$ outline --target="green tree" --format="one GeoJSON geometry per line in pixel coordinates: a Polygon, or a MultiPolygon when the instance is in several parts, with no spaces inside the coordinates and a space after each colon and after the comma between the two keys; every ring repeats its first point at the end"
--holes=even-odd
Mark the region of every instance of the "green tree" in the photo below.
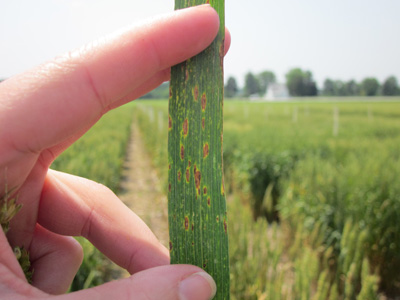
{"type": "Polygon", "coordinates": [[[327,78],[324,82],[322,93],[323,95],[328,96],[355,96],[360,94],[358,93],[360,93],[358,84],[353,80],[346,82],[339,80],[334,80],[327,78]]]}
{"type": "Polygon", "coordinates": [[[271,71],[265,71],[257,75],[258,79],[259,85],[259,91],[261,95],[265,95],[269,85],[276,82],[276,78],[275,74],[271,71]]]}
{"type": "Polygon", "coordinates": [[[245,96],[249,96],[254,94],[258,94],[260,90],[259,87],[259,83],[256,77],[250,72],[246,74],[245,79],[245,86],[244,88],[245,92],[245,96]]]}
{"type": "Polygon", "coordinates": [[[286,82],[289,92],[293,96],[313,96],[317,95],[317,87],[312,75],[311,71],[304,71],[299,68],[296,68],[289,71],[286,75],[286,82]]]}
{"type": "Polygon", "coordinates": [[[382,94],[386,96],[390,96],[399,95],[400,93],[400,89],[396,77],[392,76],[389,76],[384,82],[382,86],[382,94]]]}
{"type": "Polygon", "coordinates": [[[361,86],[361,94],[367,96],[376,96],[378,93],[380,85],[377,79],[372,77],[370,78],[366,78],[362,81],[361,86]]]}
{"type": "Polygon", "coordinates": [[[229,98],[235,97],[238,91],[238,86],[235,78],[233,77],[229,77],[225,86],[225,95],[228,99],[229,98]]]}
{"type": "Polygon", "coordinates": [[[141,99],[168,99],[169,97],[169,83],[165,82],[150,92],[142,96],[141,99]]]}
{"type": "Polygon", "coordinates": [[[324,81],[323,86],[322,94],[326,96],[334,96],[335,94],[335,85],[334,81],[328,78],[324,81]]]}
{"type": "Polygon", "coordinates": [[[351,80],[345,83],[346,96],[356,96],[360,94],[360,87],[358,83],[354,80],[351,80]]]}
{"type": "Polygon", "coordinates": [[[347,94],[346,87],[344,82],[340,80],[336,80],[335,83],[335,92],[336,96],[347,96],[347,94]]]}

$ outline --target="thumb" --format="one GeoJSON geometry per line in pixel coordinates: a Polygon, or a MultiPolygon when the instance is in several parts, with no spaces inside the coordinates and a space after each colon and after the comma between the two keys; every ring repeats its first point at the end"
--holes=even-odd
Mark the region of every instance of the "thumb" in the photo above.
{"type": "Polygon", "coordinates": [[[89,289],[61,296],[63,300],[79,300],[94,299],[105,300],[114,299],[157,300],[161,299],[170,300],[206,300],[211,299],[215,296],[216,290],[216,285],[212,277],[199,268],[191,265],[168,265],[149,269],[135,274],[128,278],[111,282],[89,289]]]}

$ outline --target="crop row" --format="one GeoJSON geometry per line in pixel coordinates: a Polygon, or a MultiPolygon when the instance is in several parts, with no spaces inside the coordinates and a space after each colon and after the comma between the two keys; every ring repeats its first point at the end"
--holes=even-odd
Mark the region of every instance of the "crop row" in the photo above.
{"type": "MultiPolygon", "coordinates": [[[[389,295],[399,294],[400,244],[400,190],[397,183],[400,176],[400,102],[314,103],[305,101],[290,103],[261,103],[227,102],[225,106],[224,131],[224,160],[225,182],[232,195],[228,202],[232,280],[232,297],[239,299],[377,299],[378,289],[389,295]]],[[[148,148],[154,159],[154,163],[165,183],[167,171],[167,105],[165,101],[146,102],[137,103],[135,118],[144,134],[148,148]]]]}
{"type": "MultiPolygon", "coordinates": [[[[128,105],[111,112],[107,114],[79,140],[75,143],[56,159],[51,168],[90,179],[103,184],[110,188],[115,192],[119,192],[118,191],[123,163],[125,159],[127,146],[129,141],[132,118],[133,105],[128,105]]],[[[84,260],[69,290],[74,291],[98,285],[115,278],[115,268],[109,260],[103,255],[88,241],[83,238],[77,238],[84,251],[84,260]]]]}

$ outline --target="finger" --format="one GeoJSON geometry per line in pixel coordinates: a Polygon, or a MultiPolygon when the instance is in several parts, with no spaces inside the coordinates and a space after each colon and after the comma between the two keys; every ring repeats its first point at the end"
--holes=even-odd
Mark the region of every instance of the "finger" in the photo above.
{"type": "Polygon", "coordinates": [[[74,238],[57,235],[45,229],[37,224],[35,231],[30,250],[30,257],[34,271],[33,276],[33,286],[47,293],[55,295],[65,293],[71,284],[77,271],[82,263],[83,257],[82,247],[74,238]]]}
{"type": "Polygon", "coordinates": [[[44,299],[48,297],[46,294],[30,285],[26,280],[25,277],[21,278],[20,276],[17,276],[13,273],[4,265],[0,264],[0,298],[3,299],[17,300],[22,299],[44,299]]]}
{"type": "MultiPolygon", "coordinates": [[[[161,71],[144,83],[130,94],[129,94],[112,105],[111,108],[115,108],[140,97],[151,91],[157,87],[162,83],[166,81],[170,80],[170,68],[161,71]]],[[[226,55],[229,50],[231,42],[231,36],[229,30],[225,28],[225,35],[224,48],[225,50],[224,55],[226,55]]]]}
{"type": "Polygon", "coordinates": [[[94,123],[116,101],[131,93],[158,72],[187,59],[205,49],[212,41],[217,34],[219,23],[217,12],[209,6],[199,6],[174,12],[132,29],[126,29],[98,42],[41,66],[29,73],[9,79],[2,84],[2,108],[7,108],[8,114],[1,114],[0,127],[9,129],[1,132],[0,137],[3,142],[0,146],[0,155],[4,149],[17,149],[21,151],[37,152],[55,145],[72,136],[82,128],[94,123]]]}
{"type": "Polygon", "coordinates": [[[67,235],[84,236],[97,248],[117,264],[133,273],[152,267],[169,264],[169,257],[168,250],[161,244],[143,221],[120,201],[110,190],[101,185],[89,180],[54,171],[49,171],[43,189],[38,218],[38,222],[47,229],[58,234],[67,235]]]}
{"type": "Polygon", "coordinates": [[[200,268],[188,265],[174,265],[170,266],[164,266],[143,271],[123,280],[115,281],[96,287],[62,296],[56,298],[60,300],[103,299],[115,299],[126,300],[130,299],[143,300],[157,300],[161,299],[168,300],[174,300],[178,299],[185,300],[205,300],[212,299],[216,291],[216,286],[211,276],[204,272],[200,268]]]}
{"type": "Polygon", "coordinates": [[[231,44],[231,35],[228,29],[226,28],[225,27],[225,32],[224,49],[224,55],[226,55],[230,48],[231,44]]]}
{"type": "MultiPolygon", "coordinates": [[[[146,94],[156,88],[161,84],[166,81],[170,80],[170,68],[167,68],[158,72],[140,86],[137,87],[134,91],[120,99],[111,104],[109,108],[113,109],[140,97],[146,94]]],[[[75,134],[72,138],[67,139],[63,142],[43,153],[42,151],[41,159],[44,166],[50,165],[55,158],[71,145],[74,141],[85,133],[91,126],[87,126],[82,129],[75,134]]],[[[229,31],[226,28],[225,37],[225,53],[226,55],[230,47],[231,40],[229,31]]]]}

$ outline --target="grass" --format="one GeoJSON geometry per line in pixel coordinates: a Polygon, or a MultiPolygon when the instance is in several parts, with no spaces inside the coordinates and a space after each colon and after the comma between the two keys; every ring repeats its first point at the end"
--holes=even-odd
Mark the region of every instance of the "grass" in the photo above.
{"type": "MultiPolygon", "coordinates": [[[[88,178],[95,181],[103,184],[110,188],[115,192],[118,192],[121,175],[122,167],[125,157],[127,145],[129,141],[130,130],[133,114],[133,104],[119,108],[107,114],[78,141],[69,148],[53,163],[52,168],[61,171],[88,178]]],[[[89,242],[82,238],[77,238],[84,250],[84,259],[80,269],[74,279],[70,291],[74,291],[98,285],[113,279],[115,276],[112,265],[109,260],[105,257],[89,242]]]]}
{"type": "MultiPolygon", "coordinates": [[[[236,200],[228,202],[230,230],[232,297],[238,299],[377,299],[379,294],[398,295],[400,287],[398,269],[400,240],[399,215],[400,196],[397,183],[400,173],[400,101],[395,98],[379,98],[366,102],[361,99],[331,99],[319,101],[306,100],[278,103],[252,103],[240,101],[229,101],[225,102],[224,135],[224,150],[225,178],[228,190],[235,195],[236,200]],[[280,222],[268,224],[266,219],[280,222]]],[[[148,101],[139,103],[136,118],[146,138],[147,146],[164,181],[167,169],[166,154],[166,137],[167,103],[163,101],[148,101]]]]}
{"type": "MultiPolygon", "coordinates": [[[[225,184],[231,195],[228,202],[230,245],[232,299],[383,299],[384,294],[394,297],[400,294],[398,267],[400,242],[399,232],[400,192],[397,184],[400,172],[400,102],[393,98],[374,101],[336,101],[330,97],[331,101],[299,101],[279,103],[251,103],[239,101],[226,101],[225,106],[224,140],[225,184]]],[[[142,136],[167,191],[167,146],[168,110],[166,101],[140,101],[108,115],[54,164],[57,169],[93,179],[117,190],[132,116],[143,132],[142,136]]],[[[77,289],[98,284],[106,280],[99,275],[107,273],[102,265],[105,261],[90,250],[87,250],[86,270],[78,281],[77,289]]]]}

